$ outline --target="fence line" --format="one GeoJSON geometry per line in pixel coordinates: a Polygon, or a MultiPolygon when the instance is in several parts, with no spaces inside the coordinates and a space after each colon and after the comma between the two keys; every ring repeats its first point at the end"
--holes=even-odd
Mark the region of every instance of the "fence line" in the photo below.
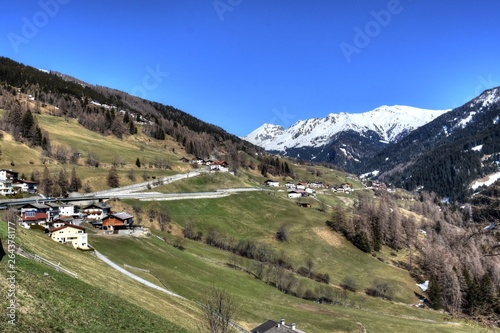
{"type": "Polygon", "coordinates": [[[60,263],[56,264],[38,255],[35,255],[34,258],[35,262],[36,261],[42,262],[52,267],[57,271],[61,271],[77,279],[78,279],[78,274],[70,271],[60,266],[60,263]]]}

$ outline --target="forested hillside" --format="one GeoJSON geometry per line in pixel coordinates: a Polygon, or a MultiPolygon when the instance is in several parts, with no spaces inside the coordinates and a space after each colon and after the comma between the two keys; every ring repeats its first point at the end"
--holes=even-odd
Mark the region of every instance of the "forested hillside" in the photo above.
{"type": "Polygon", "coordinates": [[[498,162],[500,158],[500,124],[498,120],[500,116],[500,89],[496,88],[487,91],[468,103],[445,114],[428,124],[412,132],[402,140],[395,144],[389,146],[365,165],[363,172],[380,171],[379,179],[408,190],[424,189],[455,200],[464,201],[471,192],[469,185],[475,180],[498,170],[498,162]]]}
{"type": "Polygon", "coordinates": [[[14,124],[13,135],[18,139],[22,138],[31,144],[41,146],[44,140],[40,129],[33,125],[32,116],[48,106],[53,106],[49,111],[54,115],[79,119],[79,123],[91,130],[104,134],[110,134],[120,137],[124,135],[137,133],[136,123],[141,123],[145,134],[156,139],[164,139],[168,135],[182,145],[188,153],[208,159],[212,157],[230,160],[232,165],[238,164],[237,151],[256,152],[257,148],[233,135],[214,125],[208,124],[176,108],[145,100],[110,88],[88,85],[76,79],[54,72],[48,73],[2,57],[0,61],[0,107],[9,111],[3,122],[3,129],[10,131],[10,125],[14,124]],[[15,97],[19,93],[28,95],[29,100],[20,101],[15,97]]]}

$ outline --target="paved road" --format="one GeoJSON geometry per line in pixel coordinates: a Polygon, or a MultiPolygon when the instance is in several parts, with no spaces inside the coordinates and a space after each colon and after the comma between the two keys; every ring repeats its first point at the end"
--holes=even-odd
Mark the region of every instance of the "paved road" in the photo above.
{"type": "Polygon", "coordinates": [[[175,293],[163,288],[156,285],[128,271],[116,264],[100,253],[96,250],[94,252],[98,258],[116,270],[126,275],[142,284],[152,288],[182,299],[187,300],[187,299],[175,293]]]}
{"type": "Polygon", "coordinates": [[[85,196],[113,196],[124,195],[136,192],[143,191],[149,188],[153,188],[164,184],[168,184],[179,180],[197,176],[209,172],[206,170],[195,170],[197,171],[192,171],[185,174],[178,174],[165,177],[157,179],[151,181],[143,182],[111,189],[85,194],[85,196]]]}
{"type": "Polygon", "coordinates": [[[260,191],[260,188],[237,188],[225,189],[209,192],[179,193],[141,192],[158,186],[201,175],[207,173],[207,170],[196,170],[185,174],[178,174],[157,179],[153,181],[144,182],[107,190],[86,194],[85,197],[103,197],[125,199],[136,199],[144,201],[156,201],[173,200],[192,199],[215,198],[219,198],[227,196],[233,193],[253,191],[260,191]]]}
{"type": "Polygon", "coordinates": [[[233,193],[253,191],[260,191],[263,189],[257,188],[240,188],[222,189],[210,192],[178,193],[140,192],[153,188],[180,180],[201,175],[210,172],[207,170],[197,170],[184,174],[178,174],[165,177],[152,181],[144,182],[107,190],[79,195],[77,197],[59,198],[48,198],[37,196],[25,199],[13,199],[5,200],[0,202],[0,209],[5,209],[12,205],[13,206],[37,202],[53,202],[62,201],[66,202],[77,201],[91,201],[101,199],[108,199],[112,198],[125,199],[136,199],[144,201],[157,201],[172,200],[193,199],[216,198],[221,198],[229,195],[233,193]]]}

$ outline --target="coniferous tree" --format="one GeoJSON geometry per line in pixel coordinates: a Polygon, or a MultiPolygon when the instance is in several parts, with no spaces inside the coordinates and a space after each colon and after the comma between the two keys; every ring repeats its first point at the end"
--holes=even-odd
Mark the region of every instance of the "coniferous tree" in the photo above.
{"type": "Polygon", "coordinates": [[[35,121],[33,116],[30,110],[27,110],[24,114],[22,120],[21,129],[21,133],[23,137],[24,138],[30,141],[31,141],[31,137],[32,129],[35,125],[35,121]]]}
{"type": "Polygon", "coordinates": [[[66,196],[68,192],[69,186],[68,174],[64,168],[61,168],[59,172],[57,180],[57,186],[59,191],[57,193],[61,196],[66,196]]]}
{"type": "Polygon", "coordinates": [[[133,121],[130,121],[129,124],[129,133],[132,135],[137,134],[137,128],[135,126],[133,121]]]}
{"type": "Polygon", "coordinates": [[[112,188],[120,187],[119,186],[119,178],[117,168],[114,166],[112,166],[108,174],[107,179],[107,185],[112,188]]]}
{"type": "Polygon", "coordinates": [[[81,178],[78,178],[76,173],[76,169],[73,167],[71,175],[70,185],[69,186],[69,190],[74,192],[78,192],[78,190],[82,187],[82,183],[80,179],[81,178]]]}
{"type": "Polygon", "coordinates": [[[53,184],[53,180],[47,167],[46,165],[44,168],[42,179],[40,184],[40,188],[43,194],[44,194],[47,196],[51,195],[52,188],[53,184]]]}
{"type": "Polygon", "coordinates": [[[430,301],[432,307],[436,310],[442,309],[443,305],[442,304],[441,293],[439,284],[437,279],[436,276],[432,275],[429,281],[429,284],[427,292],[429,301],[430,301]]]}

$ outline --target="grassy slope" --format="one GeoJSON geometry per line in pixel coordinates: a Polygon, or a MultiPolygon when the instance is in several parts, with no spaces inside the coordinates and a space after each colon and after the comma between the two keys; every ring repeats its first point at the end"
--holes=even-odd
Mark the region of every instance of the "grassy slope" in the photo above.
{"type": "Polygon", "coordinates": [[[249,187],[248,183],[244,181],[240,178],[227,173],[211,172],[200,176],[194,177],[181,181],[177,181],[167,185],[156,187],[149,191],[158,192],[171,193],[178,192],[191,192],[214,191],[221,189],[236,188],[249,187]]]}
{"type": "MultiPolygon", "coordinates": [[[[16,284],[17,318],[15,327],[5,322],[8,297],[2,297],[0,302],[2,309],[2,319],[0,323],[0,331],[7,332],[108,332],[188,332],[185,329],[156,314],[130,302],[131,297],[116,297],[115,293],[107,291],[106,287],[94,286],[80,279],[76,279],[56,271],[45,265],[16,255],[16,284]],[[48,272],[48,276],[43,275],[48,272]]],[[[2,222],[0,226],[0,233],[5,241],[6,229],[6,224],[2,222]]],[[[0,264],[0,269],[3,273],[7,271],[7,262],[5,258],[0,264]]],[[[1,295],[7,295],[7,284],[1,283],[0,289],[1,295]]],[[[80,252],[78,256],[86,256],[80,252]]],[[[128,286],[125,282],[124,289],[128,286]]],[[[58,247],[54,242],[53,246],[58,247]]]]}
{"type": "MultiPolygon", "coordinates": [[[[36,253],[78,274],[80,282],[97,288],[97,292],[102,292],[105,299],[109,298],[115,299],[119,302],[128,301],[133,303],[136,309],[132,308],[128,313],[132,320],[140,320],[141,316],[134,313],[142,308],[146,312],[151,312],[166,320],[185,328],[189,331],[195,331],[201,317],[200,310],[197,305],[167,295],[144,286],[116,271],[92,255],[92,252],[84,252],[76,250],[69,246],[58,244],[42,233],[35,231],[18,229],[16,242],[31,252],[36,253]]],[[[35,294],[33,290],[27,289],[26,299],[29,305],[44,295],[39,293],[35,294]]],[[[68,296],[67,303],[82,311],[80,304],[74,302],[68,296]]],[[[90,309],[99,309],[99,297],[93,297],[94,303],[90,309]]],[[[45,265],[44,271],[52,275],[57,274],[54,270],[45,265]]],[[[4,223],[0,221],[0,225],[4,228],[4,223]]],[[[41,287],[43,293],[45,288],[41,287]]],[[[104,302],[104,307],[108,304],[104,302]]],[[[83,325],[83,318],[81,323],[83,325]]]]}
{"type": "Polygon", "coordinates": [[[184,200],[180,201],[164,202],[171,214],[174,222],[183,225],[188,221],[193,222],[205,233],[209,227],[214,227],[238,239],[244,238],[253,239],[270,244],[279,252],[283,250],[291,259],[295,267],[305,266],[306,257],[314,258],[316,271],[330,274],[332,283],[339,284],[346,275],[352,276],[359,282],[361,289],[368,287],[375,278],[387,279],[397,290],[396,300],[408,303],[416,303],[413,292],[418,291],[417,287],[407,288],[414,284],[407,272],[380,262],[371,256],[358,250],[338,234],[328,230],[324,223],[329,217],[328,213],[323,213],[314,208],[306,209],[298,207],[293,200],[270,194],[259,192],[255,193],[244,193],[216,200],[209,199],[192,201],[184,200]],[[289,225],[289,241],[285,243],[280,243],[274,240],[274,234],[282,224],[289,225]]]}
{"type": "MultiPolygon", "coordinates": [[[[160,203],[169,209],[173,222],[181,226],[188,221],[196,223],[197,227],[204,231],[212,226],[238,239],[245,238],[253,239],[270,244],[279,251],[284,249],[296,267],[304,264],[306,258],[310,256],[315,259],[315,271],[330,274],[333,285],[338,285],[346,275],[353,276],[361,286],[360,290],[367,288],[376,277],[390,282],[396,291],[396,302],[387,302],[359,295],[351,296],[351,302],[359,302],[360,297],[364,299],[364,310],[330,306],[322,306],[285,295],[245,274],[208,262],[199,261],[199,256],[225,264],[232,260],[229,253],[208,247],[203,244],[189,241],[185,252],[162,249],[163,242],[154,240],[154,245],[144,240],[105,240],[96,238],[91,241],[113,258],[127,259],[129,265],[141,263],[140,267],[154,269],[155,275],[163,284],[184,295],[201,298],[208,285],[215,284],[228,288],[248,309],[248,319],[240,319],[253,325],[268,318],[287,317],[301,323],[301,327],[312,332],[329,332],[333,330],[356,330],[355,320],[362,322],[369,331],[387,331],[383,328],[393,324],[394,331],[418,331],[427,320],[434,320],[439,323],[429,324],[429,331],[454,331],[460,327],[443,324],[441,314],[431,311],[419,310],[398,303],[417,303],[414,292],[419,291],[406,271],[381,262],[369,255],[359,251],[337,234],[327,229],[323,224],[329,215],[316,209],[302,209],[297,207],[293,200],[284,199],[284,193],[274,192],[270,194],[260,192],[234,195],[230,197],[216,200],[209,199],[192,201],[186,200],[160,203]],[[290,225],[290,241],[284,244],[278,243],[272,238],[275,232],[282,223],[290,225]],[[335,316],[334,322],[330,317],[334,312],[335,316]],[[406,320],[410,317],[420,320],[406,320]]],[[[173,242],[173,236],[164,233],[168,240],[173,242]]],[[[142,203],[145,210],[150,203],[142,203]]],[[[320,285],[312,283],[313,288],[320,285]]]]}
{"type": "MultiPolygon", "coordinates": [[[[151,270],[150,280],[159,281],[165,286],[194,300],[202,300],[207,290],[212,286],[222,287],[233,295],[241,308],[237,321],[246,328],[251,328],[268,319],[284,318],[297,323],[299,328],[309,332],[323,333],[341,331],[355,332],[359,330],[358,322],[362,323],[369,332],[420,332],[424,327],[427,332],[469,332],[473,328],[459,324],[444,323],[442,314],[433,311],[419,310],[394,303],[377,301],[372,304],[366,303],[362,309],[317,304],[286,295],[243,272],[231,269],[222,264],[230,259],[217,262],[212,261],[214,252],[221,252],[193,242],[188,242],[186,251],[180,251],[157,239],[142,239],[116,238],[112,240],[94,237],[91,241],[101,252],[105,253],[112,259],[151,270]],[[203,252],[202,258],[195,253],[203,252]]],[[[224,253],[218,253],[218,258],[228,255],[224,253]]]]}
{"type": "MultiPolygon", "coordinates": [[[[189,157],[181,146],[171,140],[158,141],[140,134],[133,136],[126,136],[121,140],[113,136],[104,136],[86,129],[79,125],[75,119],[70,119],[66,121],[61,117],[57,117],[39,113],[36,118],[41,128],[48,133],[52,144],[56,146],[62,146],[72,152],[76,151],[82,154],[77,165],[69,164],[62,165],[52,160],[48,160],[42,165],[42,154],[40,148],[31,148],[23,144],[13,141],[9,134],[4,133],[4,138],[0,143],[2,154],[0,160],[0,168],[12,169],[29,178],[32,172],[36,169],[41,175],[46,165],[55,179],[60,169],[65,168],[69,175],[74,166],[78,177],[82,179],[83,184],[89,180],[93,191],[101,190],[107,188],[105,180],[113,161],[117,159],[125,162],[125,166],[118,168],[121,186],[134,183],[126,176],[132,169],[138,182],[143,180],[142,176],[157,177],[166,176],[179,172],[186,172],[191,169],[190,165],[178,161],[181,156],[189,157]],[[173,170],[150,168],[148,163],[153,163],[158,160],[167,160],[173,170]],[[100,167],[86,166],[85,160],[90,153],[100,162],[100,167]],[[142,167],[137,169],[136,162],[137,157],[141,160],[142,167]]],[[[0,117],[3,116],[4,111],[0,109],[0,117]]]]}

